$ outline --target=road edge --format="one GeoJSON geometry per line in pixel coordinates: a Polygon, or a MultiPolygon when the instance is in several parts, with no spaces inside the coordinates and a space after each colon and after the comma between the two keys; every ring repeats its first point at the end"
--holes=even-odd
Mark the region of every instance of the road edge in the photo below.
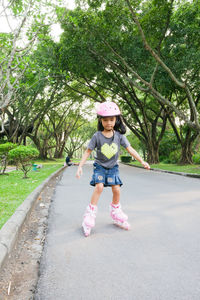
{"type": "MultiPolygon", "coordinates": [[[[177,172],[165,170],[152,168],[151,167],[150,171],[160,172],[167,173],[171,174],[184,176],[188,177],[197,178],[199,179],[200,178],[200,174],[187,173],[183,172],[177,172]]],[[[145,168],[141,166],[137,166],[132,164],[121,162],[119,163],[133,167],[140,168],[144,169],[145,168]]]]}
{"type": "Polygon", "coordinates": [[[59,169],[53,173],[46,179],[32,192],[31,193],[16,210],[14,213],[3,226],[0,231],[0,270],[1,270],[5,262],[12,250],[17,240],[18,235],[22,226],[28,217],[30,213],[35,202],[38,198],[43,189],[44,189],[51,179],[55,177],[61,173],[66,167],[64,166],[59,169]]]}

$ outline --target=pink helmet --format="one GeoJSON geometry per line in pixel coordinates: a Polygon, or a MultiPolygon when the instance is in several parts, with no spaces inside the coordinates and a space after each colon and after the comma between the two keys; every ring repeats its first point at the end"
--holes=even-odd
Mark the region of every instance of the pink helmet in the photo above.
{"type": "Polygon", "coordinates": [[[97,110],[97,115],[99,116],[106,117],[113,116],[117,116],[121,114],[119,107],[113,102],[104,102],[100,104],[97,110]]]}

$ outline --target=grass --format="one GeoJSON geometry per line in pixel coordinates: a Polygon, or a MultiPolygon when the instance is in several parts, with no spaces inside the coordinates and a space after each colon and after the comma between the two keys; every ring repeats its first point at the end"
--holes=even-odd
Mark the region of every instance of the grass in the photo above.
{"type": "Polygon", "coordinates": [[[4,225],[7,220],[12,216],[18,206],[25,200],[28,195],[48,177],[54,172],[63,166],[63,160],[60,159],[52,161],[48,160],[49,161],[35,161],[36,164],[41,164],[44,166],[37,171],[30,171],[28,174],[29,179],[22,179],[23,175],[23,171],[13,171],[8,174],[10,175],[1,175],[0,178],[0,229],[4,225]]]}
{"type": "MultiPolygon", "coordinates": [[[[200,165],[187,165],[169,164],[160,163],[158,164],[153,164],[152,163],[151,168],[158,169],[160,169],[169,171],[180,172],[196,174],[200,174],[200,165]]],[[[131,162],[131,164],[139,166],[141,166],[142,165],[138,162],[131,162]]]]}

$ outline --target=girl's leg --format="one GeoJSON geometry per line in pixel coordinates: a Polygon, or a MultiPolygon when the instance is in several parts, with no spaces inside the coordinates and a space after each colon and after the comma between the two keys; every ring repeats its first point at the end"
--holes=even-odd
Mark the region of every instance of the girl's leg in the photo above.
{"type": "Polygon", "coordinates": [[[97,185],[96,183],[91,199],[91,204],[93,205],[97,205],[99,198],[102,192],[104,187],[103,183],[98,183],[97,185]]]}
{"type": "Polygon", "coordinates": [[[92,195],[91,202],[87,207],[84,216],[82,225],[84,232],[85,236],[89,236],[92,228],[95,226],[95,221],[97,210],[97,204],[100,196],[103,190],[104,185],[102,184],[104,183],[99,183],[95,185],[94,191],[92,195]]]}
{"type": "Polygon", "coordinates": [[[120,200],[120,185],[114,185],[112,186],[113,198],[112,203],[115,205],[119,204],[120,200]]]}
{"type": "Polygon", "coordinates": [[[112,202],[110,205],[110,213],[113,220],[115,224],[127,230],[131,227],[130,226],[128,222],[127,223],[128,217],[128,216],[122,211],[120,203],[120,185],[114,185],[113,187],[112,185],[113,198],[112,202]]]}

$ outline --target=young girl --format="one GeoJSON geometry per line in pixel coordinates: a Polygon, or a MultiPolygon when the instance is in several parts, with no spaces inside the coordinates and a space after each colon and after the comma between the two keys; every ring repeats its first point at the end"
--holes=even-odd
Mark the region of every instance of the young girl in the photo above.
{"type": "Polygon", "coordinates": [[[97,210],[97,204],[104,187],[110,186],[112,188],[113,196],[112,202],[110,205],[110,211],[111,217],[116,225],[128,230],[130,226],[128,222],[128,216],[122,212],[120,201],[120,186],[123,184],[120,178],[117,162],[121,145],[137,160],[147,169],[151,169],[148,163],[143,161],[139,155],[130,145],[130,144],[124,135],[126,130],[122,120],[119,108],[114,102],[105,102],[100,104],[97,110],[98,122],[98,131],[93,136],[88,145],[87,149],[83,155],[76,174],[76,178],[80,178],[82,174],[82,167],[93,150],[97,147],[97,153],[94,164],[94,172],[90,184],[95,187],[91,199],[91,201],[86,210],[82,225],[85,236],[88,236],[95,225],[95,221],[97,210]]]}

